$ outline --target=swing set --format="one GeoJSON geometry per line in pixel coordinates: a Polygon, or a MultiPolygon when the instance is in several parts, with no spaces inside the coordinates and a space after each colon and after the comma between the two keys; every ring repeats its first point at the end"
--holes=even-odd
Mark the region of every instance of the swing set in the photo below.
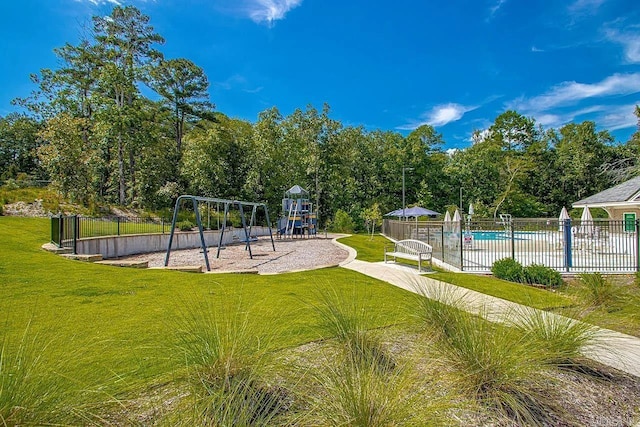
{"type": "MultiPolygon", "coordinates": [[[[263,203],[259,203],[224,199],[202,197],[190,195],[181,195],[176,200],[169,239],[164,266],[168,266],[179,210],[184,200],[191,200],[194,211],[199,232],[202,250],[206,265],[207,271],[211,271],[200,212],[199,208],[201,203],[206,202],[209,209],[211,203],[216,203],[216,206],[218,214],[220,205],[224,206],[223,223],[220,228],[219,214],[218,219],[219,238],[217,248],[216,258],[219,258],[224,234],[227,227],[227,219],[230,208],[237,208],[240,214],[241,221],[244,232],[245,240],[245,250],[247,250],[251,259],[253,259],[250,243],[251,239],[251,231],[256,221],[256,216],[258,208],[263,207],[273,249],[275,252],[275,246],[269,216],[267,205],[263,203]],[[252,207],[252,211],[248,227],[244,213],[245,207],[252,207]]],[[[210,212],[208,208],[207,224],[210,225],[210,212]]]]}

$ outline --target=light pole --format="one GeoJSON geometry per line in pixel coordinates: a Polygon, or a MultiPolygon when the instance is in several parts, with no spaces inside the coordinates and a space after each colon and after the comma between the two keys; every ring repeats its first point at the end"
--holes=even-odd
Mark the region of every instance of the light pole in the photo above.
{"type": "Polygon", "coordinates": [[[403,216],[403,220],[407,219],[406,218],[405,213],[406,206],[405,199],[405,171],[411,171],[414,169],[412,168],[403,167],[402,172],[402,196],[403,216]]]}

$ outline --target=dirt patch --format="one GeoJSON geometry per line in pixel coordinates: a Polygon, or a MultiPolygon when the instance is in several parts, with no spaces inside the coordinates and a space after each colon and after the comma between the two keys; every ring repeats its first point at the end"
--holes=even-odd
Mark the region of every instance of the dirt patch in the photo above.
{"type": "MultiPolygon", "coordinates": [[[[253,258],[249,257],[249,252],[244,243],[235,243],[221,248],[219,258],[217,258],[217,247],[208,247],[208,254],[211,272],[227,272],[256,271],[260,274],[270,274],[301,270],[309,270],[338,264],[348,258],[348,252],[334,244],[331,239],[321,237],[305,239],[274,239],[274,246],[268,237],[263,237],[250,243],[250,247],[253,258]]],[[[169,266],[202,265],[206,269],[204,257],[201,248],[185,250],[176,250],[170,252],[169,266]]],[[[125,260],[146,261],[150,267],[164,267],[166,252],[162,252],[150,253],[120,258],[125,260]]]]}
{"type": "Polygon", "coordinates": [[[3,210],[3,214],[7,216],[35,217],[48,217],[52,214],[44,209],[42,204],[42,200],[38,199],[31,203],[26,203],[22,201],[14,203],[4,205],[3,210]]]}

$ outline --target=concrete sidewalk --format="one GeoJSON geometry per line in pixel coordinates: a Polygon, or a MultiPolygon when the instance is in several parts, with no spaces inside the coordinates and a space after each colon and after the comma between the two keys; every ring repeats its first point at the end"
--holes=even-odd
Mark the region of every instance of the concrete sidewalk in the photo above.
{"type": "MultiPolygon", "coordinates": [[[[393,285],[409,291],[437,297],[442,296],[461,302],[464,309],[476,313],[481,313],[491,321],[503,321],[510,314],[532,309],[519,304],[432,279],[427,276],[420,276],[416,268],[390,263],[373,263],[356,260],[354,250],[350,248],[351,257],[340,266],[389,283],[393,285]]],[[[599,328],[599,344],[585,352],[585,356],[601,363],[635,376],[640,378],[640,339],[632,336],[605,329],[599,328]]],[[[545,312],[546,316],[559,316],[555,314],[545,312]]]]}

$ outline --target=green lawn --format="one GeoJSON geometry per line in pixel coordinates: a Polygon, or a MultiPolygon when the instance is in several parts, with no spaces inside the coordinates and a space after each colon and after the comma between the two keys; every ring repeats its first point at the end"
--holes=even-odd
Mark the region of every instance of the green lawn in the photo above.
{"type": "MultiPolygon", "coordinates": [[[[613,303],[609,303],[602,307],[592,307],[585,300],[584,296],[586,291],[578,280],[569,280],[563,289],[553,291],[535,288],[527,285],[501,280],[491,276],[463,273],[448,272],[435,268],[436,272],[428,275],[431,278],[504,299],[540,309],[551,310],[572,317],[579,317],[593,324],[640,337],[640,286],[627,278],[626,282],[616,284],[621,290],[621,296],[613,303]]],[[[384,245],[391,242],[379,234],[372,239],[367,235],[354,235],[340,240],[339,241],[356,249],[358,253],[357,259],[372,262],[383,261],[384,245]]]]}
{"type": "Polygon", "coordinates": [[[428,276],[431,278],[504,299],[540,309],[549,309],[561,307],[569,307],[575,304],[572,299],[558,293],[521,284],[506,281],[498,279],[492,276],[485,276],[473,274],[439,271],[428,276]]]}
{"type": "Polygon", "coordinates": [[[0,341],[17,342],[29,324],[29,336],[37,337],[37,344],[47,348],[42,355],[45,365],[88,387],[100,390],[99,396],[89,397],[95,399],[119,396],[131,389],[150,387],[180,374],[182,363],[170,354],[177,338],[175,332],[178,319],[203,302],[222,307],[230,302],[239,301],[249,312],[250,319],[257,324],[282,330],[277,342],[280,347],[296,346],[319,338],[315,329],[317,319],[308,304],[317,303],[319,289],[329,287],[351,293],[362,300],[375,321],[370,327],[379,327],[404,321],[408,293],[392,286],[345,269],[333,268],[309,272],[267,276],[192,274],[169,271],[128,269],[70,261],[42,250],[40,246],[49,240],[49,220],[8,217],[0,217],[0,278],[0,308],[1,318],[0,341]]]}
{"type": "Polygon", "coordinates": [[[384,247],[388,244],[392,244],[392,242],[383,236],[378,234],[373,236],[362,234],[355,234],[351,236],[338,239],[338,241],[355,249],[358,252],[357,259],[370,262],[378,262],[384,260],[384,247]]]}
{"type": "Polygon", "coordinates": [[[576,302],[576,307],[572,309],[561,309],[557,312],[571,316],[575,316],[576,312],[588,322],[610,329],[640,337],[640,287],[632,276],[619,275],[607,278],[615,289],[615,297],[599,306],[591,305],[587,297],[590,292],[579,279],[568,280],[567,285],[562,291],[563,295],[570,297],[576,302]]]}
{"type": "MultiPolygon", "coordinates": [[[[4,399],[11,386],[2,388],[12,378],[6,372],[8,361],[31,360],[34,367],[28,383],[37,385],[25,395],[52,397],[62,402],[65,414],[57,421],[74,424],[146,424],[137,417],[154,398],[160,401],[154,410],[164,408],[163,392],[171,399],[184,394],[179,387],[188,387],[188,370],[178,344],[184,345],[184,336],[178,334],[187,319],[211,308],[217,313],[247,317],[252,333],[261,331],[276,337],[275,345],[267,346],[275,357],[300,351],[299,346],[321,339],[318,315],[312,306],[321,305],[327,289],[335,290],[348,310],[364,314],[365,329],[371,331],[390,325],[412,330],[415,320],[407,309],[417,301],[410,293],[346,269],[337,268],[278,275],[233,275],[193,274],[170,271],[126,269],[67,260],[39,248],[49,239],[49,220],[0,217],[0,322],[0,417],[5,413],[4,399]]],[[[576,299],[545,291],[474,275],[436,272],[431,277],[542,308],[562,309],[576,299]]],[[[356,235],[340,241],[357,247],[361,259],[380,261],[385,238],[356,235]]],[[[155,413],[146,420],[172,426],[176,410],[178,423],[189,424],[189,407],[178,407],[170,414],[155,413]]],[[[293,380],[303,382],[299,370],[289,374],[293,380]]],[[[49,406],[40,406],[45,413],[43,420],[49,421],[49,406]]],[[[287,369],[289,358],[280,362],[287,369]]],[[[185,405],[189,402],[186,398],[178,401],[185,405]]]]}

